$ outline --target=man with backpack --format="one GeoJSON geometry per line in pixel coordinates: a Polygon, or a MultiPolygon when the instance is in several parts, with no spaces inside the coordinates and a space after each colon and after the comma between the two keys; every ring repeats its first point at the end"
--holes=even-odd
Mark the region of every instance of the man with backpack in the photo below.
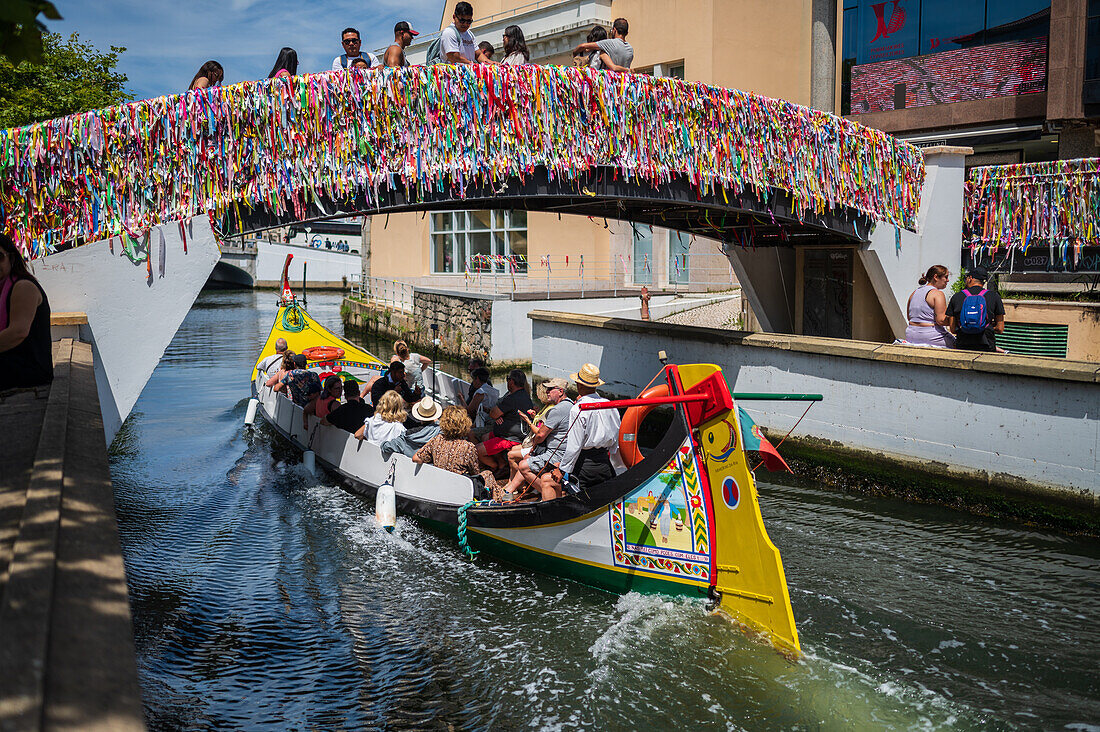
{"type": "Polygon", "coordinates": [[[452,24],[443,30],[438,40],[438,44],[434,42],[429,48],[428,53],[427,63],[473,64],[479,62],[476,39],[469,29],[473,19],[473,6],[468,2],[458,2],[455,7],[452,24]]]}
{"type": "Polygon", "coordinates": [[[997,292],[987,290],[984,285],[988,279],[988,273],[984,267],[976,266],[969,269],[965,281],[966,287],[952,297],[948,304],[946,312],[950,331],[956,335],[956,349],[990,352],[998,351],[995,334],[1004,332],[1005,322],[1005,310],[1002,300],[997,292]]]}

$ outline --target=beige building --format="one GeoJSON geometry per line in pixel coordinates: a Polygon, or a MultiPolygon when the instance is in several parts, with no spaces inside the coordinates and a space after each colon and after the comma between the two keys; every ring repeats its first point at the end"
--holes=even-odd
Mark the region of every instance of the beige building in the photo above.
{"type": "MultiPolygon", "coordinates": [[[[727,289],[737,282],[718,242],[653,227],[543,212],[507,211],[459,211],[427,214],[415,213],[376,217],[371,221],[369,276],[451,289],[523,289],[586,290],[642,286],[700,290],[727,289]],[[508,272],[498,264],[496,277],[477,272],[476,255],[521,256],[528,262],[527,271],[508,272]]],[[[503,28],[516,23],[523,29],[534,63],[571,65],[573,49],[597,23],[608,29],[615,18],[624,17],[631,23],[628,39],[635,51],[634,71],[748,90],[809,105],[811,98],[811,0],[772,2],[761,0],[564,0],[557,2],[522,0],[476,0],[473,34],[501,49],[503,28]]],[[[407,53],[411,63],[422,63],[437,33],[421,35],[407,53]]],[[[440,31],[451,23],[455,1],[449,0],[441,10],[440,31]]],[[[832,3],[832,21],[835,30],[837,4],[832,3]]],[[[826,70],[830,83],[839,67],[826,70]]],[[[829,52],[834,68],[837,54],[829,52]]]]}

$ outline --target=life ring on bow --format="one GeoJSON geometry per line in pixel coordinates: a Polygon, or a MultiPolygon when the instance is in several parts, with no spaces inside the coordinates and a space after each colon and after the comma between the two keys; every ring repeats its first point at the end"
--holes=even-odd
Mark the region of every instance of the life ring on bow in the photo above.
{"type": "MultiPolygon", "coordinates": [[[[657,405],[651,405],[629,407],[622,416],[619,437],[620,456],[626,466],[630,467],[641,461],[643,457],[637,445],[637,438],[638,430],[643,420],[657,405]]],[[[646,398],[663,397],[669,395],[669,388],[667,384],[658,384],[642,392],[638,398],[646,398]]]]}
{"type": "Polygon", "coordinates": [[[332,361],[337,360],[343,357],[345,353],[344,349],[333,346],[315,346],[303,349],[301,352],[309,361],[332,361]]]}

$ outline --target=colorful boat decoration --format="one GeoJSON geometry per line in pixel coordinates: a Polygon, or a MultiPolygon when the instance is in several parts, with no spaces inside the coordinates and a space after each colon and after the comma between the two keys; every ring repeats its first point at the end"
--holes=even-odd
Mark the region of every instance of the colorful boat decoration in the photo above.
{"type": "MultiPolygon", "coordinates": [[[[616,478],[553,501],[505,504],[475,500],[475,484],[468,478],[427,465],[418,465],[400,454],[384,460],[378,447],[313,419],[303,428],[301,408],[264,385],[266,375],[253,368],[253,394],[264,421],[299,449],[312,451],[316,463],[339,477],[350,489],[369,498],[388,480],[394,486],[397,511],[458,536],[464,547],[543,573],[556,575],[615,592],[637,591],[708,598],[719,611],[786,654],[797,658],[800,648],[780,555],[767,534],[758,504],[756,486],[747,459],[736,405],[718,366],[709,364],[667,365],[662,374],[668,395],[609,403],[645,411],[657,404],[673,404],[676,414],[659,444],[616,478]]],[[[296,353],[316,345],[344,349],[340,359],[317,365],[364,381],[384,365],[380,360],[318,325],[291,296],[282,302],[259,361],[274,352],[274,340],[282,336],[296,353]]]]}

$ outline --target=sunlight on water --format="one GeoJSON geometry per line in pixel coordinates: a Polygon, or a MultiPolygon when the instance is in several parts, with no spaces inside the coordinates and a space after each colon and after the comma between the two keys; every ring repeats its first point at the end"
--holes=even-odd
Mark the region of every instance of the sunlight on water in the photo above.
{"type": "MultiPolygon", "coordinates": [[[[468,562],[455,543],[402,516],[392,536],[376,526],[370,503],[302,470],[299,456],[263,424],[250,434],[241,427],[247,396],[247,372],[271,324],[271,293],[204,293],[173,343],[113,448],[112,469],[131,592],[142,685],[151,729],[475,729],[1044,728],[1093,729],[1100,719],[1100,688],[1094,654],[1100,635],[1100,552],[1095,543],[1035,532],[941,509],[811,490],[762,485],[762,507],[771,537],[782,552],[806,658],[794,664],[744,635],[697,600],[630,594],[621,597],[523,571],[482,556],[468,562]]],[[[311,295],[310,313],[338,330],[338,297],[311,295]]]]}

